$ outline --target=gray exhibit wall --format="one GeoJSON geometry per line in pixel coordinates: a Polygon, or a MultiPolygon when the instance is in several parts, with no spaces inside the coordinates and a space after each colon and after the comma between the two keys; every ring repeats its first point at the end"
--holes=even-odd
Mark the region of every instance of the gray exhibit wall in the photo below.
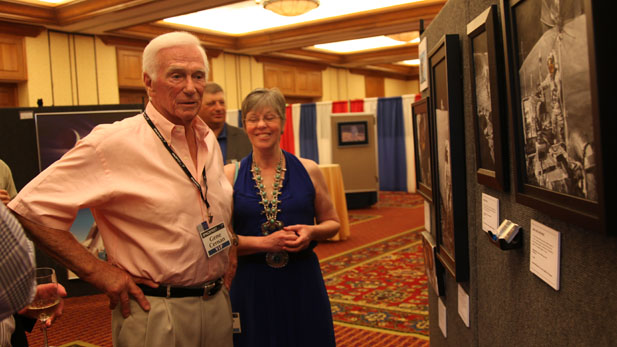
{"type": "MultiPolygon", "coordinates": [[[[449,0],[421,36],[426,39],[429,53],[444,34],[458,34],[461,58],[465,142],[469,261],[469,281],[457,283],[451,275],[444,273],[445,293],[441,298],[446,307],[447,338],[443,336],[439,326],[438,296],[430,289],[430,341],[432,346],[617,346],[617,267],[617,238],[596,230],[585,229],[516,202],[514,184],[516,177],[510,116],[504,117],[507,136],[508,170],[505,176],[511,187],[503,193],[476,182],[476,151],[474,137],[474,119],[476,115],[473,102],[470,51],[471,47],[466,25],[492,5],[500,5],[498,1],[449,0]],[[560,281],[559,291],[554,289],[530,271],[530,225],[532,219],[561,232],[560,281]],[[514,250],[501,250],[489,241],[482,228],[482,192],[500,200],[500,221],[508,219],[522,226],[522,247],[514,250]],[[458,284],[469,294],[470,328],[464,324],[458,313],[458,284]]],[[[607,183],[601,188],[608,194],[614,193],[614,183],[608,182],[612,177],[606,177],[607,183]]],[[[615,147],[606,148],[608,141],[601,145],[607,152],[615,147]]],[[[429,89],[423,91],[423,96],[428,96],[429,89]]],[[[598,55],[606,51],[601,47],[598,55]]],[[[501,21],[498,25],[501,34],[501,21]]],[[[500,12],[499,21],[503,20],[500,12]]]]}

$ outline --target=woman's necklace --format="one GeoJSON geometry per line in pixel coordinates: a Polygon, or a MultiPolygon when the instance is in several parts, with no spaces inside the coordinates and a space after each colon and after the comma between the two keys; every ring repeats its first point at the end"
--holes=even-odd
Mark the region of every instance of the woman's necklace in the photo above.
{"type": "MultiPolygon", "coordinates": [[[[261,231],[264,236],[282,229],[284,225],[282,221],[277,220],[277,215],[280,211],[279,206],[280,202],[279,197],[281,193],[282,185],[282,173],[287,170],[282,167],[282,152],[280,158],[275,170],[272,195],[270,200],[268,200],[267,193],[261,174],[261,170],[253,159],[251,171],[252,177],[256,184],[255,186],[258,190],[258,194],[262,200],[258,203],[263,206],[262,214],[265,214],[267,220],[261,226],[261,231]]],[[[285,250],[278,252],[268,252],[266,255],[266,261],[268,265],[274,268],[280,268],[285,266],[288,262],[289,256],[285,250]]]]}

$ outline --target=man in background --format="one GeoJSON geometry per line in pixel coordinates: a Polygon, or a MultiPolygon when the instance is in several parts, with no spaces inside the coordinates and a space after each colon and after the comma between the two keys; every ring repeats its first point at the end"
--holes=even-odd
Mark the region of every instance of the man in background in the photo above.
{"type": "Polygon", "coordinates": [[[230,163],[235,160],[239,161],[251,152],[252,147],[247,135],[244,130],[226,123],[226,118],[227,114],[226,109],[224,92],[220,85],[213,82],[208,82],[205,87],[204,91],[203,104],[201,109],[199,115],[212,130],[216,137],[221,148],[224,163],[230,163]]]}
{"type": "Polygon", "coordinates": [[[114,346],[232,346],[232,318],[229,297],[223,282],[229,283],[235,269],[235,253],[229,240],[234,238],[230,228],[232,189],[224,174],[219,146],[212,132],[197,115],[202,103],[203,92],[208,73],[207,56],[198,38],[186,32],[170,32],[152,39],[143,52],[143,81],[150,99],[143,113],[114,123],[97,126],[62,157],[33,179],[9,204],[37,245],[85,281],[95,286],[109,297],[112,314],[112,330],[114,346]],[[69,230],[80,208],[90,208],[107,250],[108,262],[97,258],[81,245],[69,230]],[[207,242],[211,237],[218,242],[207,242]]]}

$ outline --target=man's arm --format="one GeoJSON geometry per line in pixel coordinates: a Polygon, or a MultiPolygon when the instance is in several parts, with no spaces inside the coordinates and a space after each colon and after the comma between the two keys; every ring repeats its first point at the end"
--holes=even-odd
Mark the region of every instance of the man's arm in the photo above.
{"type": "Polygon", "coordinates": [[[86,281],[105,293],[110,298],[110,309],[114,309],[120,302],[122,314],[125,318],[130,315],[129,296],[133,297],[144,310],[148,311],[150,306],[141,289],[136,286],[135,281],[152,286],[157,286],[152,281],[132,278],[128,273],[112,265],[97,258],[78,242],[70,232],[44,226],[33,222],[16,213],[15,214],[32,239],[41,249],[86,281]]]}

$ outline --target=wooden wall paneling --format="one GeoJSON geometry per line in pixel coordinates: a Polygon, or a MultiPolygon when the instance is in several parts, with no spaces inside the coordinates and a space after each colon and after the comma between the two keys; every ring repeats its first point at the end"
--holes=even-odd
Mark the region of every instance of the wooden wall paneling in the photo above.
{"type": "Polygon", "coordinates": [[[0,33],[0,81],[10,82],[23,81],[27,81],[27,73],[23,37],[3,34],[0,33]]]}
{"type": "Polygon", "coordinates": [[[303,96],[311,96],[320,97],[322,94],[322,72],[320,71],[311,70],[296,68],[296,93],[303,96]]]}
{"type": "Polygon", "coordinates": [[[16,84],[10,83],[0,83],[0,108],[16,107],[18,106],[17,95],[17,88],[16,84]]]}
{"type": "Polygon", "coordinates": [[[295,72],[294,67],[290,66],[265,63],[264,66],[264,86],[267,88],[272,88],[276,87],[285,95],[296,95],[295,86],[295,72]]]}
{"type": "Polygon", "coordinates": [[[365,75],[365,87],[366,97],[385,97],[385,85],[383,77],[365,75]]]}
{"type": "Polygon", "coordinates": [[[144,87],[142,79],[142,53],[143,49],[136,49],[121,47],[117,47],[117,57],[118,79],[118,84],[119,88],[138,89],[143,89],[144,87]]]}
{"type": "Polygon", "coordinates": [[[142,104],[144,108],[148,101],[148,97],[146,91],[142,88],[141,90],[133,89],[119,89],[119,104],[142,104]]]}

